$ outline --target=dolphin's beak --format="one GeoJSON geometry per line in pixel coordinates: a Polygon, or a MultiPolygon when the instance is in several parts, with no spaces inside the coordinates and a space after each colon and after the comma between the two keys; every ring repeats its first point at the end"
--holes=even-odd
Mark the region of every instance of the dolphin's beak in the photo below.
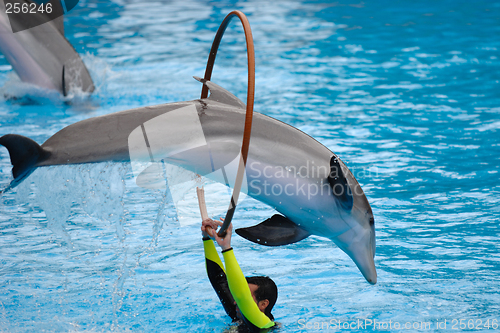
{"type": "Polygon", "coordinates": [[[360,226],[349,230],[332,240],[347,253],[355,263],[367,281],[371,284],[376,284],[377,280],[377,274],[374,262],[375,250],[375,232],[373,226],[366,228],[360,226]]]}
{"type": "Polygon", "coordinates": [[[348,254],[356,264],[359,269],[367,281],[371,284],[377,284],[377,274],[371,250],[366,252],[355,250],[350,253],[346,251],[348,254]]]}

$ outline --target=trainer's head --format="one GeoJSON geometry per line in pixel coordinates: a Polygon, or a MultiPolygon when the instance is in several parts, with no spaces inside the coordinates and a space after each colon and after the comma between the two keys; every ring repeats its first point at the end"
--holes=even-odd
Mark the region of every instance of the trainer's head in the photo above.
{"type": "Polygon", "coordinates": [[[249,285],[252,295],[260,310],[265,314],[272,320],[275,320],[271,312],[271,311],[275,304],[278,296],[278,290],[276,285],[273,280],[266,276],[256,276],[254,277],[246,277],[247,282],[249,285]]]}

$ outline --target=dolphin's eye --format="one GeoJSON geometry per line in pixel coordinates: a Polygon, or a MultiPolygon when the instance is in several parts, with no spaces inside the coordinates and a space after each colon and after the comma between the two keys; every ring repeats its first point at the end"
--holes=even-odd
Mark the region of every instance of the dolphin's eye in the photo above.
{"type": "Polygon", "coordinates": [[[374,225],[374,219],[372,216],[369,221],[369,225],[372,226],[374,225]]]}

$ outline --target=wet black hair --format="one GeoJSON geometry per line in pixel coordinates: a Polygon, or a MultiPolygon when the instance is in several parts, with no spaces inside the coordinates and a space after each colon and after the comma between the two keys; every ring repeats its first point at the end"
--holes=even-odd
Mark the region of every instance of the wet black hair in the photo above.
{"type": "Polygon", "coordinates": [[[252,277],[246,277],[247,283],[257,285],[258,287],[254,294],[258,302],[268,299],[269,303],[264,312],[271,320],[275,320],[271,312],[271,311],[277,300],[278,294],[278,290],[276,285],[272,279],[266,276],[256,276],[252,277]]]}

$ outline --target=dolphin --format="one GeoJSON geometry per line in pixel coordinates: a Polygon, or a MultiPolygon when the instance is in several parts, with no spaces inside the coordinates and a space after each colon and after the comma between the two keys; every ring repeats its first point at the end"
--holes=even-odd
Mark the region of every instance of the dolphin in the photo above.
{"type": "MultiPolygon", "coordinates": [[[[0,1],[0,51],[11,65],[22,81],[47,89],[57,90],[65,96],[74,88],[90,93],[94,91],[94,84],[86,67],[76,51],[64,36],[63,16],[54,20],[26,30],[13,33],[6,12],[4,1],[0,1]]],[[[33,3],[26,0],[20,0],[20,3],[33,3]]],[[[29,14],[33,15],[43,15],[41,14],[29,14]]]]}
{"type": "MultiPolygon", "coordinates": [[[[235,230],[240,236],[262,245],[277,246],[297,242],[311,235],[318,235],[330,239],[352,259],[368,282],[374,284],[378,279],[374,262],[375,250],[375,229],[372,209],[358,182],[340,158],[312,137],[289,125],[268,116],[255,112],[246,169],[248,195],[275,208],[279,213],[257,225],[235,230]]],[[[205,176],[238,157],[243,134],[245,104],[225,89],[207,80],[196,78],[210,89],[209,98],[138,108],[83,120],[67,127],[56,133],[41,145],[26,137],[10,134],[0,137],[0,143],[8,149],[13,167],[13,186],[29,175],[34,168],[43,166],[112,161],[130,161],[139,158],[135,147],[145,141],[143,159],[161,159],[205,176]],[[192,149],[178,150],[177,134],[189,132],[188,114],[194,114],[202,129],[206,143],[194,145],[192,149]],[[135,134],[140,134],[141,140],[130,140],[135,134]],[[168,122],[159,120],[168,116],[168,122]]]]}

